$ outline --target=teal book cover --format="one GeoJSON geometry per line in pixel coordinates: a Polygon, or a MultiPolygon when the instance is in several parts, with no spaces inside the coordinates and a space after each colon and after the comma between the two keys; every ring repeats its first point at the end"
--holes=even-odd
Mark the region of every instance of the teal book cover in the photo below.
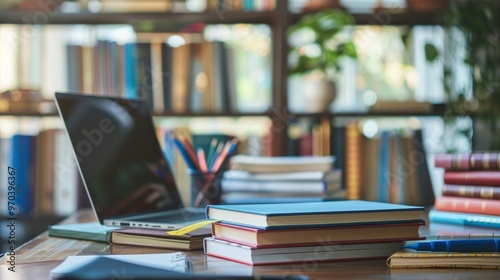
{"type": "Polygon", "coordinates": [[[208,219],[220,220],[226,223],[230,223],[266,229],[270,228],[289,227],[335,226],[337,225],[372,224],[421,221],[425,207],[367,201],[357,200],[344,200],[340,201],[306,202],[300,203],[252,204],[230,205],[208,205],[206,209],[206,214],[208,219]]]}
{"type": "Polygon", "coordinates": [[[59,237],[77,239],[96,241],[103,242],[110,242],[111,232],[114,230],[119,229],[119,227],[115,227],[105,226],[97,222],[93,222],[91,223],[63,224],[53,225],[49,226],[48,231],[49,236],[54,237],[59,237]]]}

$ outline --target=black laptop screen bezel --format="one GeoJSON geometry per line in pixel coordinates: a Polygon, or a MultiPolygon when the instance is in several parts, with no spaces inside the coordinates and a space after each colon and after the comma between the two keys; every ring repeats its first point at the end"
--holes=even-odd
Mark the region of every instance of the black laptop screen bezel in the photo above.
{"type": "Polygon", "coordinates": [[[115,219],[135,215],[139,215],[184,208],[183,204],[169,164],[158,140],[152,116],[148,106],[144,100],[127,98],[70,93],[56,92],[55,97],[58,112],[64,123],[66,132],[69,138],[81,177],[93,208],[100,222],[106,219],[115,219]],[[112,203],[118,203],[115,196],[121,196],[120,187],[115,183],[118,176],[112,174],[128,174],[122,169],[128,159],[135,166],[141,166],[139,174],[141,185],[134,186],[136,193],[141,192],[141,198],[146,196],[146,200],[137,197],[136,201],[140,201],[141,209],[132,203],[117,206],[112,203]],[[149,206],[145,201],[156,195],[155,191],[162,194],[160,200],[149,206]],[[141,164],[136,164],[137,157],[143,157],[138,150],[144,151],[144,156],[148,163],[141,158],[141,164]],[[109,150],[115,150],[115,156],[106,154],[109,150]],[[109,195],[102,195],[107,190],[109,195]],[[93,131],[95,139],[91,139],[93,131]],[[122,138],[121,132],[127,136],[122,138]],[[148,168],[155,170],[150,173],[148,168]],[[149,179],[142,179],[145,175],[149,179]],[[145,191],[138,191],[139,187],[145,191]],[[112,211],[108,209],[121,209],[112,211]],[[102,170],[98,164],[102,164],[102,170]]]}

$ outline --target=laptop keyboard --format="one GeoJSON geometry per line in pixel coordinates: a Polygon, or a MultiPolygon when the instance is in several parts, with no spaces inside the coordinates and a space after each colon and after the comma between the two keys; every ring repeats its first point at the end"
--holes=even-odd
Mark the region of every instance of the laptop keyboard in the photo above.
{"type": "Polygon", "coordinates": [[[189,211],[185,209],[181,210],[179,210],[171,213],[167,213],[157,216],[153,217],[141,218],[139,220],[144,222],[163,223],[179,223],[192,220],[200,220],[205,218],[206,217],[204,212],[199,212],[189,211]]]}

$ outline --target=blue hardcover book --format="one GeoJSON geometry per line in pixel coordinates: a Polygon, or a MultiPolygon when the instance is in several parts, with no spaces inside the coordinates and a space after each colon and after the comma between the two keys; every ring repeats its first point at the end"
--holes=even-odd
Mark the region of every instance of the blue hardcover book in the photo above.
{"type": "Polygon", "coordinates": [[[15,169],[15,186],[16,190],[15,201],[16,211],[18,215],[28,215],[32,214],[34,189],[35,167],[35,162],[34,158],[35,152],[35,136],[27,135],[21,135],[17,134],[12,136],[11,143],[12,147],[11,160],[11,167],[15,169]]]}
{"type": "Polygon", "coordinates": [[[208,205],[206,209],[206,214],[208,219],[213,219],[228,223],[264,229],[279,228],[351,225],[410,222],[422,221],[423,207],[358,200],[346,200],[342,201],[307,202],[301,203],[257,204],[225,205],[208,205]]]}
{"type": "Polygon", "coordinates": [[[429,213],[429,222],[452,224],[466,226],[486,227],[491,228],[500,228],[500,216],[487,215],[467,213],[455,212],[451,212],[435,210],[431,210],[429,213]]]}

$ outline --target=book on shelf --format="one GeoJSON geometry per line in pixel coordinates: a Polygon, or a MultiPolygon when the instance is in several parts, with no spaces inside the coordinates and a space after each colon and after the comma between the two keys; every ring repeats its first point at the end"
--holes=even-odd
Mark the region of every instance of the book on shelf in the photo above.
{"type": "MultiPolygon", "coordinates": [[[[11,151],[11,142],[9,138],[0,138],[0,169],[6,171],[10,165],[11,151]]],[[[8,194],[9,188],[8,173],[4,172],[3,174],[0,174],[0,205],[8,205],[8,200],[9,196],[8,194]]],[[[0,209],[0,216],[8,216],[8,207],[3,207],[3,209],[0,209]]]]}
{"type": "Polygon", "coordinates": [[[36,164],[35,166],[36,142],[36,136],[32,135],[14,134],[11,139],[11,154],[9,167],[11,169],[5,169],[4,173],[11,175],[15,183],[15,190],[16,194],[13,201],[15,205],[15,215],[31,215],[35,213],[34,205],[33,203],[35,188],[36,164]],[[14,174],[7,173],[7,171],[14,171],[14,174]]]}
{"type": "Polygon", "coordinates": [[[473,152],[468,154],[439,154],[435,155],[434,159],[435,167],[444,168],[448,170],[500,170],[500,153],[488,152],[473,152]]]}
{"type": "Polygon", "coordinates": [[[243,155],[236,155],[231,158],[230,163],[230,168],[234,170],[241,170],[249,172],[260,173],[296,172],[307,171],[321,171],[325,172],[330,170],[333,168],[334,156],[315,157],[310,156],[300,157],[266,157],[243,155]]]}
{"type": "Polygon", "coordinates": [[[377,113],[399,113],[403,112],[408,113],[428,113],[432,112],[433,106],[430,102],[420,102],[412,100],[406,101],[378,101],[370,107],[370,112],[377,113]]]}
{"type": "Polygon", "coordinates": [[[348,199],[361,199],[362,188],[361,184],[362,178],[362,172],[361,168],[362,164],[362,149],[361,143],[362,139],[360,130],[359,129],[357,120],[347,123],[345,133],[346,133],[345,158],[345,184],[346,194],[348,199]]]}
{"type": "MultiPolygon", "coordinates": [[[[418,251],[403,248],[391,255],[387,260],[387,265],[391,268],[500,268],[500,253],[486,252],[477,253],[455,252],[436,252],[418,251]]],[[[487,236],[477,236],[473,237],[465,236],[433,236],[428,239],[431,240],[443,240],[475,238],[492,238],[487,236]]],[[[407,244],[410,244],[415,241],[408,241],[407,244]]]]}
{"type": "Polygon", "coordinates": [[[484,199],[478,198],[456,197],[452,197],[442,196],[435,199],[435,210],[445,211],[458,212],[472,213],[490,215],[496,215],[500,216],[500,200],[484,199]]]}
{"type": "Polygon", "coordinates": [[[318,243],[325,244],[352,243],[367,243],[397,241],[419,239],[418,228],[424,224],[423,220],[420,222],[411,222],[391,224],[384,224],[384,223],[368,225],[338,226],[306,228],[292,228],[286,229],[266,230],[217,222],[212,224],[212,236],[217,239],[240,244],[256,248],[280,247],[295,246],[317,245],[318,243]]]}
{"type": "Polygon", "coordinates": [[[265,208],[258,204],[228,205],[208,205],[206,209],[206,214],[208,219],[214,219],[233,224],[258,228],[267,229],[293,227],[311,227],[323,225],[347,225],[372,224],[381,222],[390,223],[395,223],[405,221],[421,221],[424,208],[422,207],[356,200],[348,200],[344,201],[330,201],[301,203],[267,204],[265,208]]]}
{"type": "MultiPolygon", "coordinates": [[[[435,199],[434,192],[427,162],[426,151],[423,145],[423,137],[421,129],[409,130],[385,129],[371,138],[361,135],[356,141],[348,140],[345,129],[336,128],[333,135],[337,132],[345,134],[340,140],[334,138],[335,144],[334,149],[336,156],[343,153],[344,162],[342,164],[340,157],[336,162],[337,166],[344,166],[345,175],[351,174],[350,170],[354,170],[354,174],[359,173],[355,176],[348,175],[352,178],[356,176],[361,179],[359,195],[365,200],[415,205],[432,205],[435,199]],[[346,142],[352,143],[359,140],[363,158],[360,165],[357,157],[348,157],[346,142]],[[344,146],[337,147],[337,142],[344,146]]],[[[345,185],[347,191],[358,183],[355,178],[350,185],[347,179],[345,185]]],[[[356,148],[352,148],[355,155],[360,152],[356,148]]],[[[351,125],[350,130],[357,128],[351,125]]]]}
{"type": "Polygon", "coordinates": [[[186,250],[195,250],[203,248],[203,239],[210,236],[211,232],[210,228],[203,227],[182,235],[171,235],[164,230],[148,229],[143,229],[129,228],[113,230],[111,233],[110,243],[115,244],[141,246],[186,250]]]}
{"type": "Polygon", "coordinates": [[[49,187],[49,192],[44,195],[52,205],[54,214],[61,216],[69,215],[75,212],[78,208],[78,201],[88,197],[87,192],[79,193],[79,188],[84,188],[84,186],[78,186],[78,180],[80,175],[76,165],[76,161],[72,155],[73,153],[70,143],[65,131],[61,130],[57,130],[54,135],[54,155],[53,162],[48,162],[42,161],[41,165],[45,164],[49,165],[54,173],[53,192],[51,193],[49,187]],[[51,195],[53,199],[49,199],[51,195]]]}
{"type": "MultiPolygon", "coordinates": [[[[2,138],[0,153],[2,160],[1,166],[14,168],[16,174],[12,174],[16,179],[19,193],[15,197],[19,200],[18,209],[23,215],[53,215],[64,216],[72,213],[77,209],[78,191],[78,176],[75,159],[69,149],[69,141],[64,131],[57,129],[45,129],[34,135],[14,135],[10,138],[2,138]]],[[[6,201],[7,197],[3,193],[7,186],[0,191],[0,201],[6,201]]],[[[7,176],[4,183],[8,184],[7,176]]]]}
{"type": "Polygon", "coordinates": [[[476,198],[489,199],[500,200],[500,186],[486,186],[464,185],[450,185],[444,184],[441,190],[443,196],[454,197],[463,197],[476,198]]]}
{"type": "Polygon", "coordinates": [[[444,173],[444,184],[465,185],[477,185],[496,186],[500,186],[500,172],[496,171],[454,171],[446,170],[444,173]]]}
{"type": "Polygon", "coordinates": [[[496,215],[489,215],[470,213],[443,211],[433,209],[429,211],[428,219],[429,219],[431,225],[434,223],[440,223],[457,225],[462,226],[480,227],[487,228],[500,228],[500,216],[496,215]]]}
{"type": "Polygon", "coordinates": [[[112,13],[125,12],[167,12],[171,9],[172,1],[158,0],[143,0],[139,1],[127,0],[99,0],[99,6],[100,12],[108,12],[112,13]]]}
{"type": "Polygon", "coordinates": [[[337,244],[329,245],[325,244],[308,246],[280,247],[270,248],[258,248],[225,241],[214,238],[206,238],[204,241],[204,252],[208,255],[222,258],[250,265],[266,265],[308,262],[320,262],[357,259],[386,258],[398,250],[401,246],[403,242],[386,242],[355,244],[337,244]]]}

